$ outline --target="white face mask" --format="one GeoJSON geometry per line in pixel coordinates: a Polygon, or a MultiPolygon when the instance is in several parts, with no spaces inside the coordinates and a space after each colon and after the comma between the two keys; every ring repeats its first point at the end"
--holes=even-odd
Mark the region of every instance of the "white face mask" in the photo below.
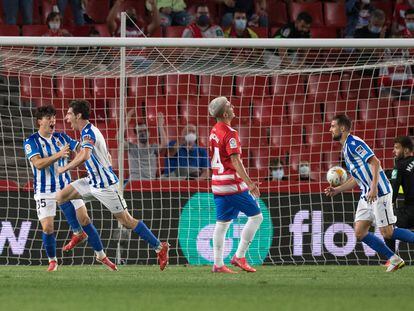
{"type": "Polygon", "coordinates": [[[245,19],[236,19],[235,22],[235,27],[237,30],[244,31],[247,25],[247,20],[245,19]]]}
{"type": "Polygon", "coordinates": [[[282,180],[282,179],[284,176],[284,171],[282,167],[281,169],[277,169],[272,171],[272,179],[275,180],[282,180]]]}
{"type": "Polygon", "coordinates": [[[364,4],[369,4],[370,2],[370,0],[362,0],[360,1],[364,4]]]}
{"type": "Polygon", "coordinates": [[[58,30],[60,27],[60,22],[49,22],[49,28],[52,30],[58,30]]]}
{"type": "Polygon", "coordinates": [[[311,168],[307,165],[302,165],[304,166],[300,166],[299,171],[300,176],[305,177],[309,177],[310,169],[311,168]]]}
{"type": "Polygon", "coordinates": [[[194,143],[196,140],[197,139],[197,135],[194,133],[188,133],[185,137],[186,142],[189,143],[194,143]]]}

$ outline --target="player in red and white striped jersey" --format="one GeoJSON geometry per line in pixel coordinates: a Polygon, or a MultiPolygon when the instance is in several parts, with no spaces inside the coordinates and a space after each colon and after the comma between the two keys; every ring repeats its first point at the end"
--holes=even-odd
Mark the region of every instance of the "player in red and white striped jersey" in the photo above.
{"type": "Polygon", "coordinates": [[[217,122],[211,131],[209,139],[210,141],[210,147],[211,167],[213,171],[212,182],[212,190],[216,207],[216,224],[213,237],[214,265],[212,272],[231,273],[235,272],[224,265],[223,256],[225,235],[233,219],[237,218],[241,211],[249,218],[241,233],[241,239],[237,250],[231,261],[232,264],[248,272],[253,272],[257,271],[247,263],[245,257],[246,252],[255,234],[263,220],[263,217],[256,199],[260,196],[260,192],[257,186],[249,177],[245,169],[241,159],[241,147],[239,137],[237,131],[231,127],[231,121],[235,117],[233,107],[226,97],[218,97],[211,101],[209,105],[209,111],[210,115],[216,118],[217,122]]]}

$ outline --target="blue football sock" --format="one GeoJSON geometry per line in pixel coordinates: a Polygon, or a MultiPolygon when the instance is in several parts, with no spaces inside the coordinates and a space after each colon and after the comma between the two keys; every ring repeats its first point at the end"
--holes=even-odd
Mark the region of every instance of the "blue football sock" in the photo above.
{"type": "Polygon", "coordinates": [[[160,245],[160,241],[159,241],[145,224],[143,221],[139,221],[137,225],[133,230],[135,232],[153,248],[155,249],[160,245]]]}
{"type": "Polygon", "coordinates": [[[392,239],[397,240],[398,240],[410,243],[414,243],[414,233],[411,231],[407,229],[399,228],[394,228],[392,239]]]}
{"type": "Polygon", "coordinates": [[[48,257],[49,258],[55,258],[56,256],[56,240],[54,234],[47,234],[43,232],[42,234],[42,238],[45,250],[48,257]]]}
{"type": "Polygon", "coordinates": [[[69,201],[64,203],[59,206],[64,214],[67,221],[74,233],[78,233],[82,232],[82,228],[78,221],[77,217],[76,216],[76,212],[73,204],[69,201]]]}
{"type": "Polygon", "coordinates": [[[94,250],[98,252],[103,250],[103,245],[101,241],[100,237],[96,229],[92,223],[89,224],[83,227],[84,232],[88,235],[88,242],[92,247],[94,250]]]}
{"type": "Polygon", "coordinates": [[[361,241],[368,245],[369,246],[378,253],[383,255],[388,259],[390,259],[394,254],[386,245],[383,241],[373,234],[374,233],[369,232],[361,241]]]}

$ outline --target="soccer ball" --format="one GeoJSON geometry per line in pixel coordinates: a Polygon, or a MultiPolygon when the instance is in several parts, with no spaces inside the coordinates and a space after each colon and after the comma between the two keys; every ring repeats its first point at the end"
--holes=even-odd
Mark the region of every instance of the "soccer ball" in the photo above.
{"type": "Polygon", "coordinates": [[[329,184],[334,187],[341,185],[346,182],[347,178],[347,174],[345,170],[341,167],[337,166],[333,166],[335,167],[330,168],[327,173],[327,177],[326,177],[329,184]]]}

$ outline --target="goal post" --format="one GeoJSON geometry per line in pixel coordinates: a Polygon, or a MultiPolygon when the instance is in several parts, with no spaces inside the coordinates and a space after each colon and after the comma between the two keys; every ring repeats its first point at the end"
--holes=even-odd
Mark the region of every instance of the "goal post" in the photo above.
{"type": "MultiPolygon", "coordinates": [[[[235,107],[236,117],[232,124],[240,136],[244,163],[251,178],[260,184],[261,196],[259,203],[265,219],[246,256],[254,264],[379,264],[382,259],[366,246],[355,240],[352,224],[359,195],[357,191],[342,194],[332,199],[324,196],[323,191],[327,184],[325,176],[330,166],[343,165],[339,143],[333,141],[329,131],[330,120],[338,113],[345,113],[353,119],[352,132],[366,141],[380,160],[384,169],[391,172],[393,168],[393,138],[400,135],[414,135],[414,107],[411,99],[414,80],[412,74],[414,39],[363,40],[359,39],[211,39],[151,38],[84,38],[0,37],[0,126],[2,130],[0,154],[0,264],[39,264],[47,259],[42,249],[41,233],[32,196],[32,174],[23,150],[23,140],[37,130],[33,118],[33,109],[39,105],[52,104],[58,109],[56,131],[64,131],[78,140],[80,136],[63,121],[69,102],[74,99],[87,99],[92,107],[91,120],[104,134],[116,173],[124,176],[120,182],[131,213],[146,222],[162,240],[168,240],[172,246],[171,264],[210,264],[212,260],[212,237],[215,221],[215,211],[209,178],[204,178],[203,171],[209,168],[208,137],[215,120],[208,116],[208,103],[217,96],[226,96],[235,107]],[[197,149],[191,149],[194,136],[188,136],[193,130],[196,138],[197,149]],[[174,146],[180,146],[176,159],[174,146]]],[[[128,230],[120,228],[109,212],[98,201],[86,205],[110,257],[120,257],[126,264],[155,264],[156,257],[146,244],[132,237],[128,230]]],[[[226,262],[234,253],[247,217],[241,215],[230,228],[225,245],[226,262]]],[[[62,257],[64,264],[89,264],[93,262],[93,252],[85,245],[62,257]]],[[[71,234],[67,225],[58,211],[55,225],[59,249],[71,234]]],[[[400,254],[409,262],[411,258],[409,245],[401,243],[400,254]]],[[[84,169],[72,173],[73,179],[86,175],[84,169]]]]}

